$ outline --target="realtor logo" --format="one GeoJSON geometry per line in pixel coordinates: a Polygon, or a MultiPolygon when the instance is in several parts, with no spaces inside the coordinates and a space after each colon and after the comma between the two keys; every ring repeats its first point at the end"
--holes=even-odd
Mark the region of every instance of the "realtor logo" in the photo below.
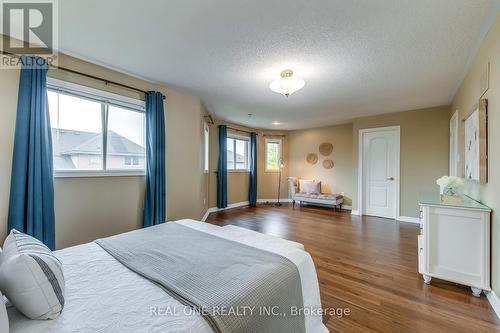
{"type": "MultiPolygon", "coordinates": [[[[29,55],[44,57],[48,63],[54,63],[56,59],[57,41],[57,0],[45,0],[41,1],[33,0],[29,1],[17,0],[0,0],[2,24],[1,25],[3,37],[1,40],[1,49],[5,52],[17,55],[29,55]]],[[[9,66],[7,62],[2,59],[2,67],[9,66]]],[[[5,58],[4,54],[1,58],[5,58]]]]}

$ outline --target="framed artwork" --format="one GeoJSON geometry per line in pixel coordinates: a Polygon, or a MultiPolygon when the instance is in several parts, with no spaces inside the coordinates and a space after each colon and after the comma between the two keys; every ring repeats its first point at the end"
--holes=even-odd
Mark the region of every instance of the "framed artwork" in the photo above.
{"type": "Polygon", "coordinates": [[[464,133],[465,143],[464,156],[465,178],[469,180],[477,181],[481,183],[487,183],[487,99],[481,99],[478,105],[474,107],[472,112],[464,119],[464,133]]]}

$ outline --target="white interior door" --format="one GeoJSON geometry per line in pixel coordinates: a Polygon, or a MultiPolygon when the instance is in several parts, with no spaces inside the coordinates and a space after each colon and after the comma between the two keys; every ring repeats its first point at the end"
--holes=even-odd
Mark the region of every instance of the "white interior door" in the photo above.
{"type": "Polygon", "coordinates": [[[364,130],[362,133],[362,170],[363,174],[362,181],[362,201],[363,209],[362,213],[369,215],[397,219],[399,200],[399,127],[395,128],[364,130]]]}

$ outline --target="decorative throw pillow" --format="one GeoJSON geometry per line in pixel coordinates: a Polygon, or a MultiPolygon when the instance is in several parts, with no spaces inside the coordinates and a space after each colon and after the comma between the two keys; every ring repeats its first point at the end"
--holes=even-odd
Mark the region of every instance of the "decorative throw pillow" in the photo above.
{"type": "Polygon", "coordinates": [[[64,306],[64,293],[65,287],[62,264],[45,245],[38,240],[13,229],[4,243],[3,251],[0,255],[0,289],[19,311],[31,319],[54,319],[60,314],[64,306]]]}
{"type": "Polygon", "coordinates": [[[300,188],[300,192],[306,193],[309,194],[320,194],[321,192],[321,182],[318,182],[314,180],[307,180],[301,179],[299,180],[300,188]]]}
{"type": "Polygon", "coordinates": [[[9,324],[6,307],[4,298],[1,292],[0,293],[0,332],[3,332],[8,333],[9,331],[9,324]]]}

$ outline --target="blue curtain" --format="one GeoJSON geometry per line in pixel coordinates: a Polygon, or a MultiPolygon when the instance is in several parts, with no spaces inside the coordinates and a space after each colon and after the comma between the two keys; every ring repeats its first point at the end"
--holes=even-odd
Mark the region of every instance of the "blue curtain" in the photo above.
{"type": "Polygon", "coordinates": [[[224,125],[219,125],[219,157],[218,162],[217,185],[217,204],[218,208],[227,208],[227,127],[224,125]]]}
{"type": "Polygon", "coordinates": [[[165,188],[166,184],[165,173],[165,134],[164,111],[164,96],[158,92],[148,92],[146,95],[146,156],[147,160],[146,175],[146,190],[145,197],[143,226],[147,227],[165,222],[166,214],[166,201],[165,188]]]}
{"type": "Polygon", "coordinates": [[[46,80],[48,67],[42,58],[23,56],[20,76],[12,168],[10,197],[8,217],[8,230],[15,229],[33,236],[41,241],[51,249],[55,250],[55,225],[52,146],[50,119],[49,115],[46,80]]]}
{"type": "Polygon", "coordinates": [[[249,206],[256,206],[257,200],[257,144],[256,140],[257,134],[253,132],[250,135],[250,143],[249,166],[249,190],[248,194],[249,200],[249,206]]]}

